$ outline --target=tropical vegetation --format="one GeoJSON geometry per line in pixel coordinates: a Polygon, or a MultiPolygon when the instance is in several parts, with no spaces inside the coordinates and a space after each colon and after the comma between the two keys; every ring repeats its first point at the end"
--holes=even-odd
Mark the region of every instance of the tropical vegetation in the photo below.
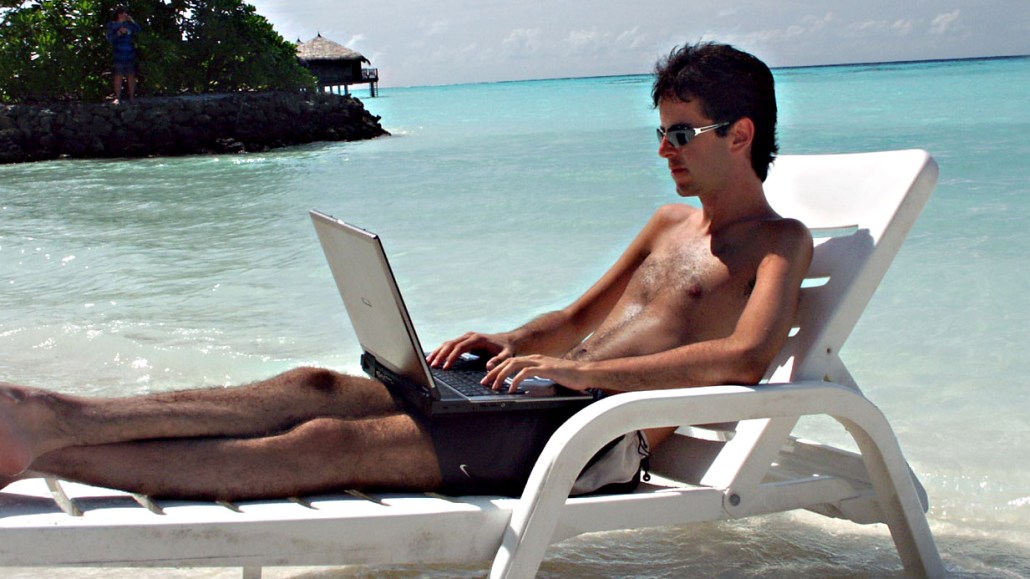
{"type": "Polygon", "coordinates": [[[116,7],[123,4],[142,29],[136,44],[139,61],[139,94],[153,95],[309,88],[314,86],[314,77],[297,61],[295,44],[283,39],[254,7],[239,0],[45,0],[30,2],[0,0],[0,102],[35,102],[61,100],[97,102],[111,94],[112,52],[104,33],[116,7]]]}

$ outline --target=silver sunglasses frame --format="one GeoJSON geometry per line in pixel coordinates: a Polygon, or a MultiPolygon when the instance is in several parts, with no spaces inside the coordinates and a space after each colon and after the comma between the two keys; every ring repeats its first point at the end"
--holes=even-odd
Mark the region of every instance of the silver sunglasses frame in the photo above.
{"type": "Polygon", "coordinates": [[[669,133],[676,132],[684,135],[684,142],[678,146],[673,140],[668,139],[669,144],[675,148],[677,148],[688,145],[692,140],[701,134],[727,126],[731,124],[730,122],[722,122],[698,128],[694,128],[684,124],[679,124],[673,125],[667,128],[657,127],[657,136],[660,143],[667,139],[669,133]]]}

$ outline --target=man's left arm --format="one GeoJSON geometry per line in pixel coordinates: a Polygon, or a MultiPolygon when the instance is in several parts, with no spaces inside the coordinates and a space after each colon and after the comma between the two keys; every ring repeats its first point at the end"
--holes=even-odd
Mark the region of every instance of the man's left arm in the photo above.
{"type": "Polygon", "coordinates": [[[755,384],[762,378],[774,358],[786,341],[796,313],[801,283],[808,269],[812,255],[812,239],[807,229],[797,221],[783,221],[774,235],[765,240],[770,248],[758,265],[754,288],[731,334],[723,338],[690,344],[654,354],[597,361],[576,361],[537,356],[513,358],[492,372],[499,382],[507,376],[513,376],[512,389],[523,379],[532,376],[549,378],[567,387],[579,390],[594,388],[616,391],[646,390],[724,384],[755,384]]]}

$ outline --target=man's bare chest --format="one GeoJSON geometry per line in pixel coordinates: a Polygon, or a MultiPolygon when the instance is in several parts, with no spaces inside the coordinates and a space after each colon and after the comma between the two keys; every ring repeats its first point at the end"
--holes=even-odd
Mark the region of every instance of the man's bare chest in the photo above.
{"type": "Polygon", "coordinates": [[[697,244],[670,245],[656,250],[646,257],[627,288],[628,295],[641,305],[654,303],[669,307],[679,306],[684,309],[695,309],[699,304],[737,303],[742,307],[748,298],[749,290],[748,280],[753,279],[753,275],[739,267],[735,268],[715,256],[704,247],[697,244]]]}
{"type": "Polygon", "coordinates": [[[755,269],[713,254],[705,243],[684,243],[680,239],[678,243],[659,244],[640,263],[615,307],[591,338],[573,354],[577,358],[592,356],[598,359],[630,355],[640,355],[665,350],[689,343],[722,337],[731,334],[748,300],[755,269]]]}

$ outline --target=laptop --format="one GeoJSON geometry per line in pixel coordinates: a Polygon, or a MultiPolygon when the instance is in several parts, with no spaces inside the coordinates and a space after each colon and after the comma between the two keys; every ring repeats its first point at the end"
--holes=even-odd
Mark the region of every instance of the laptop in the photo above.
{"type": "Polygon", "coordinates": [[[529,387],[518,393],[496,392],[478,383],[485,375],[485,359],[468,354],[451,370],[430,368],[397,285],[380,238],[375,234],[313,209],[310,214],[334,279],[363,352],[361,359],[362,368],[369,376],[382,382],[397,396],[418,411],[427,415],[539,409],[585,405],[592,401],[592,395],[554,385],[529,387]]]}

